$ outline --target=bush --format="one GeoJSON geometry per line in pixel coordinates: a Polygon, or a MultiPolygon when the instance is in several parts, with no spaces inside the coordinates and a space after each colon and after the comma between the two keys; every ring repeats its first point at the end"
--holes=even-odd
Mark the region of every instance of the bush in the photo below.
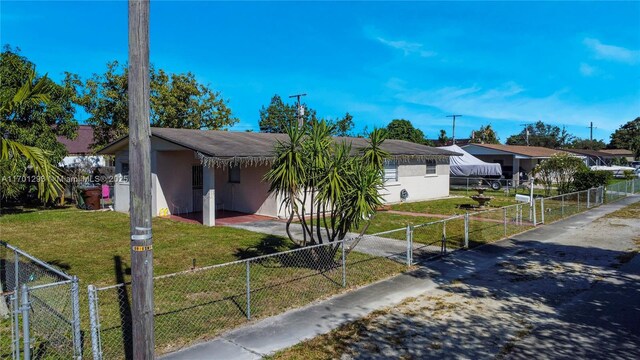
{"type": "Polygon", "coordinates": [[[555,183],[559,194],[567,193],[573,190],[574,175],[580,172],[585,171],[588,169],[584,163],[579,157],[565,153],[558,153],[543,161],[534,168],[533,173],[539,181],[544,186],[545,196],[551,195],[551,188],[555,183]]]}
{"type": "Polygon", "coordinates": [[[596,187],[603,186],[607,185],[608,181],[612,178],[611,172],[599,170],[597,171],[588,170],[578,171],[574,176],[573,186],[576,191],[580,191],[585,190],[596,187]]]}

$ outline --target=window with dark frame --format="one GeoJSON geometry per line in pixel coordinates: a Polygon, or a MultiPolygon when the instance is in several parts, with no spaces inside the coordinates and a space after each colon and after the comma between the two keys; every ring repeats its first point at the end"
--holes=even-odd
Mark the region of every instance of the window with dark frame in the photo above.
{"type": "Polygon", "coordinates": [[[426,175],[436,175],[436,171],[437,163],[436,161],[432,159],[428,159],[427,161],[426,159],[426,175]]]}
{"type": "Polygon", "coordinates": [[[238,166],[233,166],[229,167],[229,175],[228,182],[231,183],[240,183],[240,167],[238,166]]]}
{"type": "Polygon", "coordinates": [[[397,163],[394,161],[386,161],[384,165],[384,182],[394,182],[398,181],[398,170],[397,163]]]}
{"type": "Polygon", "coordinates": [[[123,182],[129,182],[129,163],[127,162],[122,162],[121,165],[120,178],[119,180],[123,182]]]}

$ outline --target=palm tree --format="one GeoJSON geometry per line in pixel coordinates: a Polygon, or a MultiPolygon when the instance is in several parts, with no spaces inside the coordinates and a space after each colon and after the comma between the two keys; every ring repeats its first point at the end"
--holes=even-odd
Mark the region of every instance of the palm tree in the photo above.
{"type": "MultiPolygon", "coordinates": [[[[48,162],[49,153],[46,151],[37,147],[29,146],[0,136],[0,160],[5,161],[9,161],[11,167],[14,169],[21,163],[16,159],[22,158],[26,160],[28,165],[34,173],[34,177],[37,181],[38,193],[38,197],[45,202],[55,199],[62,188],[59,178],[60,174],[57,168],[48,162]]],[[[36,77],[35,69],[32,69],[27,80],[20,88],[13,97],[7,97],[0,100],[0,114],[3,120],[10,120],[13,114],[23,106],[36,103],[47,103],[50,99],[50,93],[51,89],[50,84],[46,75],[33,84],[36,77]]]]}
{"type": "Polygon", "coordinates": [[[332,127],[324,121],[314,122],[303,130],[293,125],[287,128],[288,141],[279,142],[275,150],[276,156],[272,167],[265,176],[265,181],[270,184],[270,192],[277,194],[283,199],[282,205],[290,211],[287,223],[287,233],[292,241],[296,242],[289,231],[290,224],[296,216],[303,229],[304,236],[301,245],[325,243],[343,239],[349,231],[359,227],[361,222],[370,220],[383,201],[378,191],[383,185],[382,177],[384,160],[389,156],[381,147],[385,137],[384,131],[376,130],[371,133],[367,146],[359,150],[359,156],[353,156],[351,144],[334,142],[331,138],[332,127]]]}

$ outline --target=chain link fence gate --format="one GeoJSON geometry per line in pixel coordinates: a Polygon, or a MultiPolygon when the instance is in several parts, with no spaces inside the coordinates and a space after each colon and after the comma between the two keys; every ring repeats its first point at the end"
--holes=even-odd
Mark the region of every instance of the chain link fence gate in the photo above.
{"type": "Polygon", "coordinates": [[[82,359],[82,337],[80,329],[79,290],[77,279],[23,251],[4,242],[0,242],[0,283],[2,294],[0,298],[0,358],[25,359],[49,359],[53,360],[82,359]]]}

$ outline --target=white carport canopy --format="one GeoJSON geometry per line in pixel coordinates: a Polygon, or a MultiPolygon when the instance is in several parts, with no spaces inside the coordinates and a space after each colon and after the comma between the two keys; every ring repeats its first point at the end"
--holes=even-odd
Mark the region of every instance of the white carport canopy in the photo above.
{"type": "Polygon", "coordinates": [[[463,154],[463,156],[454,156],[450,157],[450,172],[451,176],[470,177],[501,176],[502,172],[500,164],[492,163],[488,163],[481,160],[470,154],[457,145],[440,147],[439,148],[446,150],[463,154]]]}

